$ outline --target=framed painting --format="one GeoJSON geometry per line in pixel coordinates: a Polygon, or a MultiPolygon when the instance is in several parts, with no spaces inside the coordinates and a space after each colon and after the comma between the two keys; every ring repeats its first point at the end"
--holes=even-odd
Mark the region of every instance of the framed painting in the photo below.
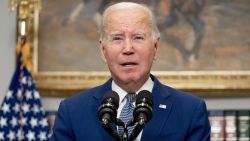
{"type": "MultiPolygon", "coordinates": [[[[205,0],[144,0],[146,1],[132,0],[148,5],[154,12],[161,34],[161,40],[160,57],[154,64],[152,71],[164,84],[195,94],[202,97],[219,97],[250,96],[250,40],[249,36],[250,30],[250,1],[244,0],[210,0],[205,2],[205,0]]],[[[38,88],[44,96],[67,96],[75,93],[101,84],[107,80],[110,76],[107,68],[100,58],[98,47],[98,27],[103,9],[117,0],[52,0],[43,0],[42,10],[39,15],[37,13],[34,18],[33,59],[36,80],[38,88]]]]}

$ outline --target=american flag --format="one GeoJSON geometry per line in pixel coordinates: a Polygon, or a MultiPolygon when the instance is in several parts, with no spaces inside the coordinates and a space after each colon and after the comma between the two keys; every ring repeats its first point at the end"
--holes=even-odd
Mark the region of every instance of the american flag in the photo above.
{"type": "Polygon", "coordinates": [[[41,103],[40,96],[36,88],[31,74],[25,66],[22,61],[21,52],[18,56],[17,66],[10,85],[6,95],[1,106],[0,113],[0,141],[47,141],[49,137],[49,131],[48,122],[43,108],[41,103]]]}

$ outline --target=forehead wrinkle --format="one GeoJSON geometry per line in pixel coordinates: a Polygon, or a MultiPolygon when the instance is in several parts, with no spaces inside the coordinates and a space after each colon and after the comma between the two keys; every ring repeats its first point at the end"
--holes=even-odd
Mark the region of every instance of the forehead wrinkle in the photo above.
{"type": "Polygon", "coordinates": [[[152,22],[150,19],[150,14],[142,9],[125,9],[121,10],[113,10],[109,12],[106,16],[106,21],[104,27],[104,36],[108,34],[110,35],[110,32],[115,32],[120,34],[125,34],[125,32],[132,33],[132,34],[137,33],[149,33],[151,36],[153,29],[152,30],[153,25],[152,22]]]}
{"type": "Polygon", "coordinates": [[[110,25],[109,23],[116,21],[121,24],[125,26],[130,25],[136,24],[139,23],[151,25],[152,24],[151,22],[149,13],[141,9],[125,9],[121,10],[113,10],[112,12],[110,11],[106,16],[106,20],[105,25],[110,25]],[[116,18],[120,17],[119,18],[119,19],[116,18]],[[120,20],[121,19],[123,20],[120,20]]]}
{"type": "Polygon", "coordinates": [[[143,19],[142,20],[138,20],[133,22],[128,22],[118,21],[118,23],[114,24],[112,24],[112,20],[109,24],[106,25],[105,31],[108,31],[112,33],[113,34],[120,34],[124,32],[125,31],[131,32],[134,33],[134,32],[137,33],[144,33],[151,30],[152,26],[150,25],[153,25],[149,23],[145,23],[143,19]],[[131,27],[133,28],[130,28],[131,27]]]}

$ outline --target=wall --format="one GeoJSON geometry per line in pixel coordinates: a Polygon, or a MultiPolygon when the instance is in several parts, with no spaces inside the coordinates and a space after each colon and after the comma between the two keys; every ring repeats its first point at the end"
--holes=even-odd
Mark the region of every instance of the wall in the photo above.
{"type": "Polygon", "coordinates": [[[222,109],[233,110],[242,109],[246,109],[250,110],[250,97],[244,98],[237,97],[233,98],[209,98],[205,99],[207,106],[208,109],[212,110],[216,109],[220,109],[224,110],[222,109]]]}
{"type": "Polygon", "coordinates": [[[2,0],[0,6],[0,20],[1,18],[0,27],[0,100],[2,103],[2,100],[6,92],[12,76],[14,70],[15,64],[15,39],[16,27],[15,29],[16,23],[16,16],[15,12],[11,13],[8,12],[8,1],[6,0],[2,0]]]}

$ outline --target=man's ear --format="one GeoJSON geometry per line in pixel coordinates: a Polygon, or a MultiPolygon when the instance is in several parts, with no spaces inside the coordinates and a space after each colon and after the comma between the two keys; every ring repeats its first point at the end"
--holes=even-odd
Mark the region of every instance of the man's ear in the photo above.
{"type": "Polygon", "coordinates": [[[105,62],[103,63],[107,63],[105,53],[105,48],[102,40],[99,40],[99,48],[102,60],[105,62]]]}
{"type": "Polygon", "coordinates": [[[157,38],[157,39],[154,44],[155,53],[154,58],[155,61],[157,59],[159,55],[160,43],[160,38],[157,38]]]}

